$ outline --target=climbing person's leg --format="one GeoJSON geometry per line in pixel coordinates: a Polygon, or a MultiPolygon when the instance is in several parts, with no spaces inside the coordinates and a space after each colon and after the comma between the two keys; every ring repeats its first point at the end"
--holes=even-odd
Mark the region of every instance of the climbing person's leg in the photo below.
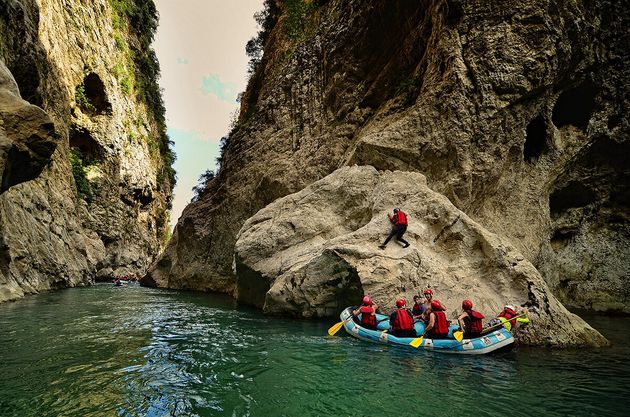
{"type": "Polygon", "coordinates": [[[400,242],[404,244],[403,247],[405,248],[411,245],[409,243],[404,239],[403,238],[404,233],[405,233],[407,228],[408,227],[404,226],[397,230],[396,237],[396,239],[400,242]]]}
{"type": "Polygon", "coordinates": [[[379,246],[380,249],[385,249],[386,246],[391,239],[397,234],[397,230],[394,228],[393,227],[388,236],[384,242],[384,243],[379,246]]]}

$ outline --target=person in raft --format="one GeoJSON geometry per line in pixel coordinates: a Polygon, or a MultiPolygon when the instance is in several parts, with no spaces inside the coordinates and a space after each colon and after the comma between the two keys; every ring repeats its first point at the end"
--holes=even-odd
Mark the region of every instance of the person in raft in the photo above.
{"type": "Polygon", "coordinates": [[[501,324],[509,331],[514,331],[517,323],[525,324],[529,323],[529,319],[527,316],[528,309],[526,307],[521,309],[521,313],[517,312],[517,307],[511,305],[506,305],[496,318],[493,319],[489,322],[484,325],[484,329],[492,327],[496,327],[501,324]]]}
{"type": "Polygon", "coordinates": [[[353,310],[353,316],[357,318],[360,313],[361,315],[361,319],[359,323],[362,327],[373,330],[376,330],[377,327],[376,314],[377,305],[373,303],[370,296],[367,295],[363,297],[363,305],[357,309],[353,310]]]}
{"type": "Polygon", "coordinates": [[[390,333],[397,337],[416,337],[416,333],[414,327],[414,319],[412,314],[409,310],[405,308],[406,301],[401,298],[396,301],[397,310],[392,313],[390,317],[390,333]]]}
{"type": "Polygon", "coordinates": [[[483,328],[483,321],[484,315],[476,311],[472,310],[473,305],[471,300],[464,300],[462,303],[462,314],[458,317],[458,321],[460,328],[464,333],[463,337],[468,339],[478,337],[481,335],[483,328]]]}
{"type": "Polygon", "coordinates": [[[441,304],[439,300],[432,300],[429,315],[429,321],[425,330],[425,335],[433,339],[444,339],[448,337],[449,327],[450,321],[447,320],[444,312],[446,309],[441,304]]]}
{"type": "Polygon", "coordinates": [[[425,306],[420,296],[418,295],[414,295],[413,300],[414,300],[414,304],[412,308],[412,314],[414,318],[414,322],[420,320],[425,310],[425,306]]]}
{"type": "Polygon", "coordinates": [[[426,323],[428,323],[429,317],[429,313],[431,308],[431,304],[433,296],[433,292],[432,289],[428,288],[423,291],[423,293],[425,297],[423,313],[422,312],[421,319],[426,323]]]}
{"type": "Polygon", "coordinates": [[[394,235],[398,241],[402,243],[404,248],[411,246],[407,241],[402,238],[407,229],[408,223],[406,214],[401,210],[398,207],[393,210],[394,215],[392,216],[388,214],[389,219],[392,224],[392,228],[388,236],[382,245],[379,246],[379,248],[384,250],[386,246],[394,235]]]}

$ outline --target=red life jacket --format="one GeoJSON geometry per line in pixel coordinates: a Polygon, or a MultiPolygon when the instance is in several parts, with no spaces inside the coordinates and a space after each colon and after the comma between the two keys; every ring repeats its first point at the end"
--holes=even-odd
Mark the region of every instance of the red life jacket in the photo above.
{"type": "Polygon", "coordinates": [[[464,319],[465,332],[475,334],[481,333],[483,329],[483,325],[482,320],[484,317],[484,315],[480,313],[473,310],[465,310],[468,314],[464,319]]]}
{"type": "Polygon", "coordinates": [[[500,312],[498,316],[500,317],[504,317],[506,319],[510,321],[511,326],[514,327],[516,324],[516,319],[510,320],[514,317],[518,315],[517,312],[513,311],[512,309],[506,308],[504,310],[500,312]]]}
{"type": "Polygon", "coordinates": [[[409,311],[405,309],[398,309],[396,312],[395,319],[392,324],[393,331],[401,331],[410,330],[414,329],[414,325],[413,318],[409,311]]]}
{"type": "Polygon", "coordinates": [[[398,212],[394,218],[394,224],[397,225],[408,225],[407,217],[405,213],[401,211],[398,211],[398,212]]]}
{"type": "Polygon", "coordinates": [[[449,322],[446,318],[445,312],[441,311],[435,311],[431,313],[435,314],[435,324],[428,333],[428,335],[433,336],[444,336],[448,334],[449,330],[449,322]]]}
{"type": "Polygon", "coordinates": [[[362,306],[360,309],[360,313],[362,314],[361,319],[361,325],[371,327],[376,327],[376,317],[374,308],[370,306],[362,306]]]}

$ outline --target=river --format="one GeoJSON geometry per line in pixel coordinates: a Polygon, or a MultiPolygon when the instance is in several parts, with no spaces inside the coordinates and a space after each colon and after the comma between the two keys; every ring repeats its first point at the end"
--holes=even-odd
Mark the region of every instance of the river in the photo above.
{"type": "Polygon", "coordinates": [[[630,386],[629,327],[627,319],[589,315],[585,318],[614,342],[611,348],[592,350],[554,350],[521,348],[497,356],[463,357],[373,345],[348,337],[342,330],[332,338],[325,331],[334,323],[268,318],[251,309],[238,307],[229,297],[143,288],[134,283],[119,289],[107,284],[40,294],[0,305],[0,417],[9,416],[299,416],[535,416],[603,416],[628,414],[625,398],[630,386]]]}

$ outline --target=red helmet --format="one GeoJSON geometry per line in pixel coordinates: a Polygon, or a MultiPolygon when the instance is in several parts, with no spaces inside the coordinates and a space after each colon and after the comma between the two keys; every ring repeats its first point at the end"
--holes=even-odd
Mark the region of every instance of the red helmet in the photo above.
{"type": "Polygon", "coordinates": [[[467,300],[463,300],[462,305],[462,309],[467,310],[472,309],[473,304],[471,300],[465,299],[467,300]]]}
{"type": "Polygon", "coordinates": [[[406,305],[406,301],[403,299],[401,298],[396,300],[396,305],[399,309],[400,308],[406,305]]]}
{"type": "Polygon", "coordinates": [[[429,288],[428,288],[424,290],[423,293],[425,295],[429,294],[432,295],[433,295],[433,291],[429,288]]]}
{"type": "Polygon", "coordinates": [[[435,300],[431,301],[431,309],[435,311],[439,311],[446,310],[441,304],[439,300],[435,300]]]}
{"type": "Polygon", "coordinates": [[[368,305],[372,305],[372,301],[370,296],[367,295],[363,297],[363,305],[370,306],[368,305]]]}

